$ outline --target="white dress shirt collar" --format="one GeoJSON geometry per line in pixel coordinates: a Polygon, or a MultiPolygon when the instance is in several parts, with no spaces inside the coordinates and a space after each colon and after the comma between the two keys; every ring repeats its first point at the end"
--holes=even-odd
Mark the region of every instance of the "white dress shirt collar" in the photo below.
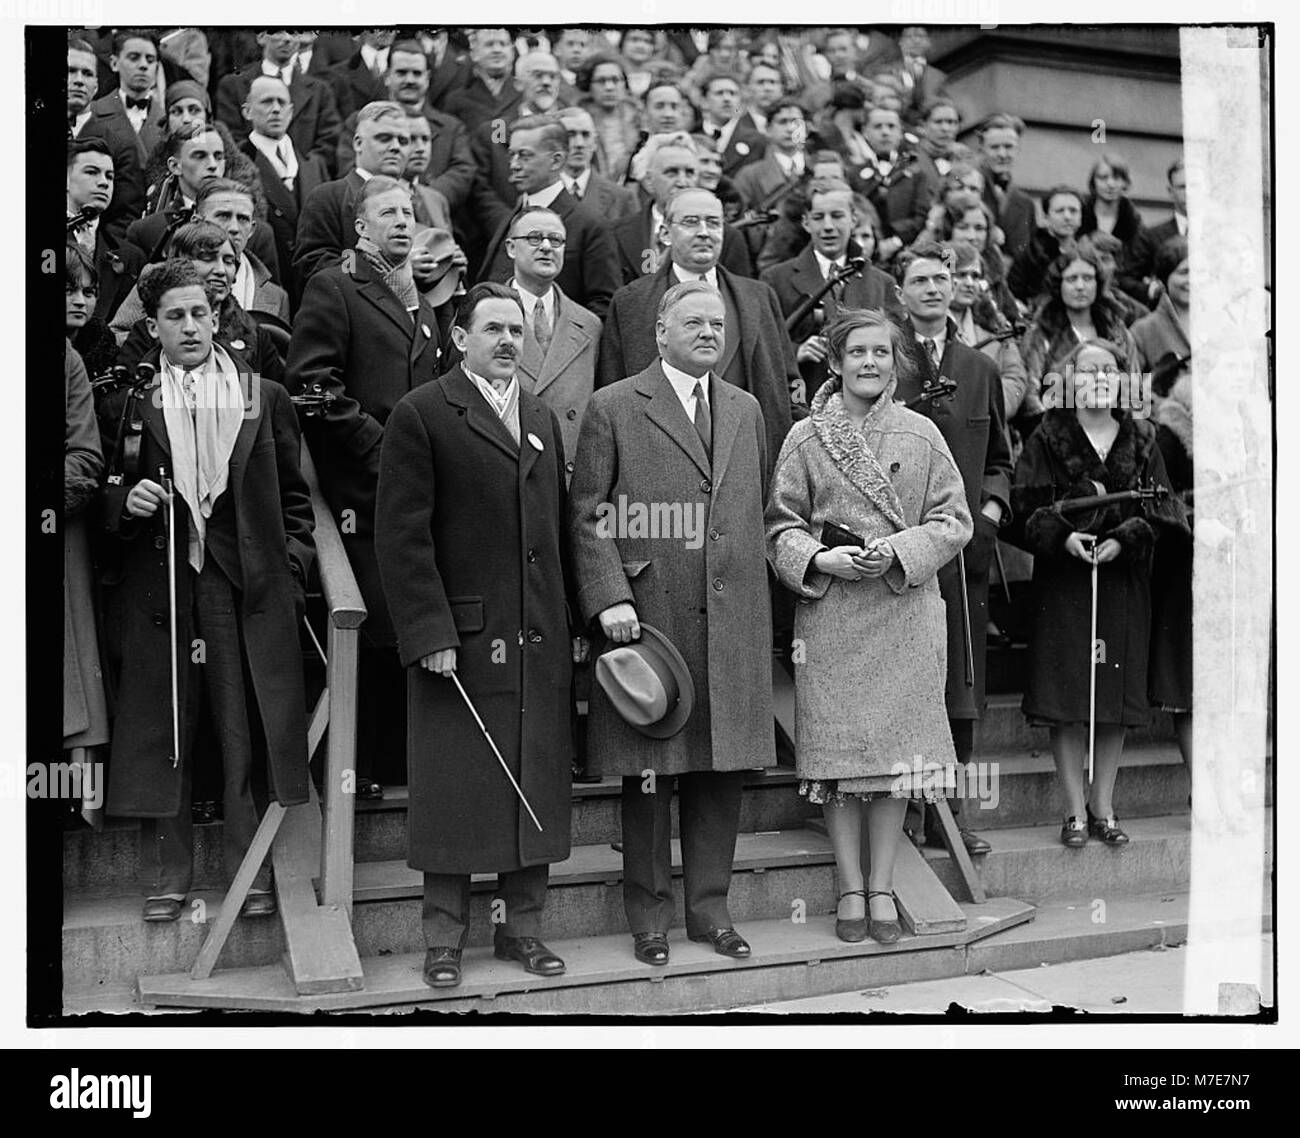
{"type": "Polygon", "coordinates": [[[552,327],[554,326],[555,299],[553,287],[540,297],[533,293],[516,278],[512,278],[510,285],[519,295],[524,308],[526,323],[531,324],[536,304],[540,301],[552,327]]]}
{"type": "Polygon", "coordinates": [[[278,67],[264,57],[261,63],[262,74],[271,77],[279,78],[288,86],[293,75],[293,59],[282,67],[278,67]]]}
{"type": "Polygon", "coordinates": [[[298,160],[291,140],[286,134],[278,141],[256,131],[250,131],[249,138],[256,149],[266,157],[282,180],[296,178],[298,171],[298,160]]]}
{"type": "Polygon", "coordinates": [[[837,259],[833,261],[827,258],[814,248],[813,251],[816,262],[824,280],[829,279],[831,272],[836,269],[842,268],[846,262],[846,254],[842,255],[837,259]]]}
{"type": "Polygon", "coordinates": [[[698,383],[703,394],[706,408],[710,407],[709,388],[709,373],[696,377],[678,369],[661,358],[660,363],[665,375],[682,405],[689,420],[693,423],[695,419],[696,404],[695,387],[698,383]]]}
{"type": "Polygon", "coordinates": [[[946,343],[948,332],[948,325],[946,320],[940,332],[928,337],[923,335],[918,331],[915,332],[916,340],[924,347],[926,339],[930,339],[934,341],[936,345],[937,354],[940,361],[942,360],[946,347],[946,343]]]}
{"type": "Polygon", "coordinates": [[[580,199],[584,199],[588,191],[592,171],[590,166],[577,175],[565,175],[567,186],[574,195],[580,199]]]}
{"type": "Polygon", "coordinates": [[[363,44],[360,49],[361,57],[367,68],[373,72],[381,73],[387,69],[388,54],[389,48],[378,49],[368,44],[363,44]]]}
{"type": "Polygon", "coordinates": [[[526,194],[523,203],[529,207],[550,208],[555,200],[566,188],[562,178],[544,189],[526,194]]]}
{"type": "Polygon", "coordinates": [[[773,153],[778,165],[785,177],[789,178],[803,174],[805,167],[805,156],[801,150],[792,155],[787,155],[774,148],[773,153]]]}
{"type": "MultiPolygon", "coordinates": [[[[677,281],[681,283],[700,279],[701,274],[691,270],[687,270],[673,262],[672,271],[677,281]]],[[[716,266],[702,275],[713,288],[719,289],[716,266]]]]}

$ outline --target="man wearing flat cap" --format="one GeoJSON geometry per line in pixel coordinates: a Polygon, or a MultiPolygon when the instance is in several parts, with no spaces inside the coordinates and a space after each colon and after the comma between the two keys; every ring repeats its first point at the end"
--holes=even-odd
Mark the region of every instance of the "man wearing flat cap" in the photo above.
{"type": "Polygon", "coordinates": [[[734,928],[726,905],[745,770],[775,765],[771,696],[769,595],[762,539],[767,437],[758,401],[714,372],[724,347],[726,316],[723,298],[707,281],[692,280],[669,287],[659,304],[655,329],[659,355],[644,371],[594,392],[581,428],[570,495],[570,528],[581,618],[597,622],[609,646],[596,661],[588,733],[588,762],[604,774],[621,774],[625,907],[638,960],[659,966],[669,962],[668,928],[673,914],[670,802],[677,783],[687,935],[730,957],[748,957],[750,949],[734,928]]]}

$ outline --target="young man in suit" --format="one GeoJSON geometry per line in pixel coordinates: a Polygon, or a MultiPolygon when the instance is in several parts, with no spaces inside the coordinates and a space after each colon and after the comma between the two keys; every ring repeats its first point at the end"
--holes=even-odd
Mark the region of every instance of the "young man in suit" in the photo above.
{"type": "MultiPolygon", "coordinates": [[[[849,260],[862,252],[851,240],[854,222],[851,188],[843,181],[814,181],[809,188],[809,200],[802,224],[811,239],[799,255],[765,270],[759,279],[771,286],[778,298],[783,316],[788,318],[831,279],[831,275],[848,267],[849,260]]],[[[820,334],[821,328],[832,320],[837,312],[847,308],[897,309],[892,278],[869,264],[863,264],[824,294],[788,334],[796,346],[796,358],[809,401],[828,377],[825,343],[820,334]]]]}
{"type": "Polygon", "coordinates": [[[744,166],[761,158],[766,148],[766,141],[747,111],[742,111],[740,103],[740,85],[731,73],[715,71],[705,76],[700,84],[702,99],[702,131],[714,142],[722,162],[723,177],[733,177],[744,166]]]}
{"type": "Polygon", "coordinates": [[[811,167],[810,155],[806,152],[807,128],[802,107],[793,99],[783,99],[769,106],[769,114],[766,120],[767,148],[762,158],[743,167],[732,180],[743,198],[746,209],[757,214],[770,213],[775,215],[773,222],[748,224],[743,232],[752,258],[758,260],[768,238],[785,213],[786,202],[792,192],[803,182],[811,167]]]}
{"type": "Polygon", "coordinates": [[[400,399],[387,423],[380,462],[375,537],[383,583],[396,632],[411,720],[406,751],[410,777],[408,864],[423,873],[424,981],[434,988],[460,984],[463,948],[469,931],[472,873],[494,873],[498,877],[494,954],[542,977],[563,975],[566,964],[539,939],[550,865],[570,855],[572,729],[569,680],[571,663],[582,654],[569,626],[571,606],[562,440],[554,414],[519,382],[516,369],[524,338],[524,317],[518,295],[499,283],[474,285],[461,304],[452,333],[464,363],[400,399]],[[459,683],[472,702],[519,789],[507,779],[456,688],[459,683]]]}
{"type": "Polygon", "coordinates": [[[293,265],[297,226],[303,205],[314,190],[329,180],[328,168],[320,154],[302,154],[296,149],[290,130],[294,115],[291,89],[280,78],[261,75],[252,80],[241,111],[249,127],[248,137],[241,143],[241,149],[253,162],[260,179],[283,281],[290,295],[292,307],[296,309],[301,290],[293,265]]]}
{"type": "Polygon", "coordinates": [[[777,296],[767,284],[731,274],[719,264],[723,230],[721,201],[711,192],[688,188],[671,197],[665,209],[664,234],[670,254],[657,272],[622,288],[615,295],[604,323],[598,383],[603,387],[639,373],[655,361],[658,350],[656,333],[645,314],[656,310],[661,298],[675,283],[703,279],[719,292],[724,308],[726,332],[712,373],[756,397],[763,414],[769,459],[774,460],[794,418],[806,415],[806,401],[792,346],[786,332],[777,296]]]}
{"type": "MultiPolygon", "coordinates": [[[[312,503],[298,467],[299,441],[296,416],[283,387],[248,373],[241,362],[213,343],[213,312],[197,271],[188,263],[170,262],[147,269],[139,289],[157,346],[146,359],[158,372],[144,391],[118,390],[101,400],[98,411],[110,476],[102,498],[108,585],[105,602],[107,653],[115,680],[116,708],[106,809],[110,815],[152,819],[149,865],[156,876],[142,915],[147,922],[176,921],[193,881],[191,798],[195,743],[201,733],[216,742],[223,774],[225,870],[233,878],[259,826],[253,774],[263,747],[268,787],[274,800],[288,807],[308,800],[306,708],[298,634],[304,584],[314,555],[312,503]],[[170,652],[176,652],[179,670],[180,754],[173,754],[170,652]],[[177,642],[169,640],[167,542],[174,550],[177,642]],[[136,458],[125,445],[127,432],[139,432],[136,458]],[[164,520],[173,512],[176,524],[170,531],[164,520]],[[174,488],[165,489],[161,469],[174,488]]],[[[258,869],[241,915],[266,916],[276,913],[268,864],[258,869]]]]}
{"type": "MultiPolygon", "coordinates": [[[[763,519],[769,464],[769,430],[757,400],[720,376],[728,323],[723,296],[699,277],[669,288],[639,315],[655,310],[654,357],[629,377],[595,392],[583,424],[570,497],[570,522],[579,611],[584,620],[598,623],[617,660],[631,655],[626,646],[654,629],[673,646],[695,690],[683,722],[647,713],[636,722],[622,716],[603,681],[592,687],[588,755],[603,775],[622,775],[623,900],[638,961],[660,967],[669,961],[668,929],[673,916],[669,801],[677,784],[687,936],[730,958],[749,958],[752,950],[733,925],[727,902],[745,769],[775,765],[767,588],[763,519]],[[621,501],[678,505],[701,526],[698,542],[685,532],[649,534],[610,526],[609,505],[621,501]]],[[[721,211],[717,199],[699,190],[681,194],[685,210],[717,219],[709,231],[721,234],[721,211]]]]}
{"type": "Polygon", "coordinates": [[[1003,254],[1010,263],[1028,248],[1038,225],[1038,210],[1035,201],[1013,181],[1014,165],[1025,126],[1022,120],[1012,115],[997,113],[985,120],[979,131],[982,165],[985,175],[984,201],[993,213],[1004,236],[1003,254]]]}
{"type": "Polygon", "coordinates": [[[148,160],[149,155],[162,137],[166,126],[166,112],[158,95],[159,45],[154,31],[139,29],[125,29],[115,33],[110,61],[111,70],[118,76],[119,87],[92,103],[92,111],[123,121],[134,134],[142,171],[148,160]]]}
{"type": "Polygon", "coordinates": [[[409,257],[416,225],[409,190],[394,178],[376,172],[359,190],[354,223],[354,244],[338,264],[321,268],[306,284],[289,349],[286,384],[293,393],[318,387],[337,397],[308,433],[325,497],[341,524],[343,541],[368,610],[361,646],[358,793],[370,798],[382,794],[370,765],[378,755],[393,756],[403,754],[404,705],[393,630],[380,581],[374,546],[374,509],[383,426],[396,403],[410,390],[435,379],[441,373],[439,312],[417,287],[409,257]]]}
{"type": "Polygon", "coordinates": [[[249,132],[249,123],[243,111],[253,80],[264,75],[280,79],[289,89],[293,112],[288,131],[298,157],[318,155],[332,173],[336,140],[341,121],[329,86],[314,75],[304,74],[296,64],[298,37],[286,31],[257,33],[263,54],[261,60],[221,79],[217,89],[217,116],[230,130],[237,144],[242,144],[249,132]]]}
{"type": "Polygon", "coordinates": [[[99,291],[93,315],[107,323],[131,290],[145,260],[135,247],[124,239],[121,230],[106,224],[105,213],[114,193],[114,164],[109,142],[94,137],[69,144],[67,153],[66,212],[70,219],[86,208],[94,214],[68,239],[78,243],[95,262],[99,291]]]}
{"type": "MultiPolygon", "coordinates": [[[[613,246],[603,221],[574,199],[564,186],[563,172],[568,150],[568,133],[562,121],[554,115],[520,119],[510,126],[509,145],[511,181],[520,194],[520,206],[544,206],[564,218],[567,234],[565,265],[557,281],[566,294],[602,318],[618,285],[613,246]]],[[[507,280],[511,265],[505,247],[511,215],[504,215],[485,254],[482,280],[507,280]]],[[[506,213],[504,206],[496,212],[498,217],[506,213]]]]}
{"type": "Polygon", "coordinates": [[[617,185],[592,169],[591,163],[595,152],[595,126],[590,113],[578,107],[566,107],[557,112],[568,133],[569,147],[564,173],[565,188],[578,200],[587,204],[597,215],[610,223],[636,212],[640,205],[634,188],[617,185]]]}
{"type": "Polygon", "coordinates": [[[112,107],[96,109],[94,103],[98,82],[97,62],[94,50],[83,38],[69,38],[67,52],[67,109],[69,142],[98,139],[107,146],[114,174],[111,198],[104,208],[106,216],[101,220],[120,237],[131,223],[139,217],[145,206],[143,162],[140,156],[137,137],[124,113],[115,112],[112,107]]]}
{"type": "Polygon", "coordinates": [[[903,145],[903,132],[899,111],[887,107],[874,106],[867,109],[864,132],[869,147],[868,164],[863,168],[860,190],[876,209],[885,230],[877,250],[877,260],[886,264],[902,249],[911,244],[924,230],[929,210],[938,191],[921,168],[914,151],[903,145]]]}
{"type": "Polygon", "coordinates": [[[257,224],[252,190],[233,180],[213,178],[206,182],[196,198],[194,217],[217,225],[226,232],[239,263],[235,278],[230,287],[232,295],[243,311],[268,313],[287,324],[291,317],[288,293],[273,281],[270,271],[247,247],[257,224]]]}
{"type": "Polygon", "coordinates": [[[1165,242],[1176,236],[1187,237],[1188,229],[1186,178],[1183,159],[1180,155],[1167,171],[1167,184],[1174,212],[1166,221],[1140,231],[1132,264],[1127,268],[1127,276],[1145,288],[1149,305],[1154,307],[1160,298],[1161,287],[1155,272],[1156,255],[1165,242]]]}
{"type": "MultiPolygon", "coordinates": [[[[383,89],[376,99],[393,101],[405,108],[409,117],[423,116],[428,124],[430,147],[427,166],[420,180],[445,196],[452,210],[458,210],[469,200],[476,169],[465,126],[452,116],[434,109],[428,100],[430,79],[429,62],[417,41],[405,39],[393,43],[388,52],[388,68],[384,75],[383,89]]],[[[354,111],[345,118],[337,146],[337,169],[342,178],[356,166],[353,140],[358,112],[354,111]]]]}
{"type": "Polygon", "coordinates": [[[391,49],[396,34],[392,29],[368,29],[359,38],[357,49],[348,59],[333,66],[327,76],[339,116],[345,120],[367,103],[392,97],[384,78],[391,69],[391,49]]]}
{"type": "MultiPolygon", "coordinates": [[[[899,383],[895,398],[936,422],[962,476],[975,533],[961,558],[949,563],[939,573],[940,589],[947,609],[948,637],[946,703],[958,762],[969,763],[973,755],[973,731],[985,703],[985,659],[987,642],[989,569],[998,529],[1010,519],[1011,460],[1001,379],[997,367],[986,355],[961,343],[950,314],[955,257],[950,246],[925,240],[899,255],[894,264],[897,300],[906,314],[900,321],[913,352],[916,377],[899,383]],[[967,644],[961,592],[964,588],[969,619],[972,682],[967,683],[967,644]]],[[[962,823],[959,797],[952,800],[964,846],[972,854],[989,853],[989,843],[962,823]]],[[[927,809],[927,844],[942,845],[942,836],[927,809]]]]}
{"type": "MultiPolygon", "coordinates": [[[[668,200],[678,191],[701,186],[701,161],[692,138],[683,132],[652,136],[632,162],[633,172],[639,176],[643,200],[636,212],[620,219],[611,226],[611,234],[617,253],[619,274],[624,285],[656,273],[668,258],[663,241],[663,211],[668,200]]],[[[747,277],[753,277],[753,265],[746,245],[740,233],[730,226],[724,226],[719,262],[730,272],[747,277]]]]}

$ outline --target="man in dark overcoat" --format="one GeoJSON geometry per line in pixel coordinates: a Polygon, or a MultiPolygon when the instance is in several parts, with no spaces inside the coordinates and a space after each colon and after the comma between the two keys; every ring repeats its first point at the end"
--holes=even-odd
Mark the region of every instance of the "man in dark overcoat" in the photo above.
{"type": "Polygon", "coordinates": [[[368,612],[361,642],[358,763],[358,794],[374,798],[383,792],[374,781],[376,754],[401,754],[405,708],[394,647],[396,642],[383,595],[373,541],[373,524],[381,439],[389,412],[408,391],[439,376],[440,342],[439,314],[405,269],[414,232],[414,213],[408,189],[393,179],[377,175],[363,186],[358,204],[356,248],[345,251],[346,263],[321,270],[307,282],[289,350],[285,383],[294,394],[318,387],[335,397],[323,416],[313,420],[307,433],[325,497],[335,517],[368,612]]]}
{"type": "MultiPolygon", "coordinates": [[[[1011,461],[1000,375],[995,364],[986,355],[961,343],[948,312],[952,297],[955,257],[950,245],[921,241],[897,257],[894,266],[898,300],[906,314],[901,321],[913,354],[915,377],[900,380],[894,397],[935,421],[961,473],[975,530],[963,554],[973,682],[967,683],[967,651],[961,592],[961,566],[956,558],[939,571],[939,584],[947,608],[948,646],[947,711],[958,761],[968,763],[973,756],[973,732],[985,704],[985,664],[987,640],[989,568],[999,527],[1009,522],[1011,461]],[[926,391],[936,391],[947,380],[948,393],[926,398],[926,391]]],[[[959,798],[951,800],[965,846],[970,853],[989,853],[989,843],[962,824],[959,798]]],[[[928,842],[943,844],[930,808],[927,812],[928,842]]]]}
{"type": "Polygon", "coordinates": [[[720,357],[712,369],[717,376],[751,394],[758,401],[765,425],[767,460],[773,463],[793,419],[805,417],[807,402],[777,297],[768,285],[734,275],[718,264],[723,239],[723,213],[720,199],[707,190],[685,189],[674,195],[665,208],[665,227],[670,241],[668,258],[654,275],[645,277],[616,291],[604,324],[598,381],[603,387],[640,372],[657,361],[660,354],[655,327],[649,319],[672,284],[702,278],[719,292],[724,303],[726,334],[719,342],[720,357]]]}
{"type": "Polygon", "coordinates": [[[717,374],[726,332],[725,304],[716,289],[699,279],[670,287],[659,303],[655,327],[660,356],[636,375],[594,392],[580,434],[569,508],[580,615],[618,644],[639,638],[642,622],[660,631],[677,649],[690,672],[695,706],[681,730],[667,738],[653,738],[624,721],[600,685],[593,686],[588,733],[588,762],[603,773],[623,775],[624,902],[637,958],[648,964],[667,964],[673,903],[669,807],[674,781],[678,788],[687,934],[727,956],[748,957],[750,949],[734,928],[726,904],[745,770],[775,764],[771,687],[771,642],[763,523],[769,438],[757,399],[717,374]],[[619,524],[614,518],[637,507],[681,518],[679,529],[619,524]]]}
{"type": "MultiPolygon", "coordinates": [[[[286,806],[308,801],[305,699],[297,625],[303,605],[303,584],[314,556],[311,500],[298,466],[299,438],[295,413],[282,386],[253,376],[241,359],[214,345],[212,307],[193,265],[174,261],[147,269],[139,284],[151,331],[160,343],[145,361],[159,369],[150,384],[135,393],[123,388],[102,399],[97,413],[110,476],[102,497],[105,638],[115,699],[106,813],[153,820],[155,882],[143,914],[148,921],[176,920],[192,882],[191,803],[194,745],[199,733],[216,740],[223,769],[225,866],[232,877],[251,844],[259,820],[251,786],[258,737],[265,741],[267,781],[272,798],[286,806]],[[161,482],[160,467],[173,485],[181,754],[173,756],[167,530],[168,495],[161,482]],[[131,457],[130,435],[139,442],[138,460],[131,457]]],[[[260,868],[243,910],[247,916],[274,913],[269,866],[260,868]]]]}
{"type": "Polygon", "coordinates": [[[523,305],[506,285],[477,284],[464,298],[452,334],[464,363],[400,400],[388,420],[383,442],[376,516],[376,549],[409,692],[409,865],[424,872],[425,981],[435,987],[456,985],[469,923],[471,873],[497,873],[504,920],[496,925],[495,953],[543,976],[559,975],[565,964],[538,939],[550,863],[566,859],[570,850],[572,734],[570,712],[571,654],[565,514],[563,437],[553,412],[520,385],[516,370],[524,339],[523,305]],[[535,825],[454,684],[458,677],[541,826],[535,825]]]}

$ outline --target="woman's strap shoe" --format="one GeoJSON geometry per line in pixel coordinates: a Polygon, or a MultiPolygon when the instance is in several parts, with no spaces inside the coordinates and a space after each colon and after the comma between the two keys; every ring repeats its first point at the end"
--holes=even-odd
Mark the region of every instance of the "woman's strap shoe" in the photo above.
{"type": "MultiPolygon", "coordinates": [[[[866,939],[868,934],[868,922],[865,915],[861,918],[843,919],[836,916],[835,931],[838,938],[847,943],[858,943],[866,939]]],[[[862,896],[865,900],[866,894],[864,890],[850,890],[840,894],[840,900],[847,896],[862,896]]]]}
{"type": "Polygon", "coordinates": [[[1087,844],[1089,829],[1087,821],[1074,817],[1070,817],[1065,820],[1061,830],[1060,839],[1062,844],[1068,848],[1081,848],[1087,844]]]}
{"type": "Polygon", "coordinates": [[[1119,846],[1127,844],[1130,840],[1128,836],[1118,825],[1117,818],[1113,815],[1106,818],[1096,818],[1089,809],[1087,820],[1088,832],[1108,845],[1119,846]]]}
{"type": "Polygon", "coordinates": [[[458,986],[461,982],[461,967],[462,949],[442,946],[429,948],[426,953],[423,969],[423,978],[425,983],[434,988],[445,988],[458,986]]]}
{"type": "Polygon", "coordinates": [[[669,946],[666,934],[657,932],[646,932],[633,934],[634,946],[634,953],[637,960],[643,963],[658,966],[666,965],[669,960],[669,946]]]}
{"type": "MultiPolygon", "coordinates": [[[[868,925],[868,932],[871,938],[882,944],[890,944],[895,943],[902,937],[902,927],[897,919],[884,921],[870,918],[868,925]]],[[[877,891],[868,891],[867,896],[869,906],[870,898],[877,896],[886,896],[894,900],[896,905],[896,899],[892,891],[877,891]]]]}

